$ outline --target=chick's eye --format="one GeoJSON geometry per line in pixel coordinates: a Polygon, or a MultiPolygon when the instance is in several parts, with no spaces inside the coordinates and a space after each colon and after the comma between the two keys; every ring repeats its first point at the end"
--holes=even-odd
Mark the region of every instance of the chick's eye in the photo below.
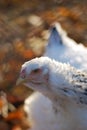
{"type": "Polygon", "coordinates": [[[34,68],[33,73],[37,73],[40,72],[40,69],[35,69],[34,68]]]}

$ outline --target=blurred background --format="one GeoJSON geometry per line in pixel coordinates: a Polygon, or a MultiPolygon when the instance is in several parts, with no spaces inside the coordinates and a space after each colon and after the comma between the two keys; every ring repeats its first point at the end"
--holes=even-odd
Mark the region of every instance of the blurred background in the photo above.
{"type": "Polygon", "coordinates": [[[38,57],[43,55],[45,48],[47,42],[49,37],[49,30],[51,25],[56,21],[56,22],[60,22],[62,26],[66,31],[70,37],[74,39],[77,43],[83,43],[86,47],[87,45],[87,0],[72,0],[74,1],[66,0],[45,0],[47,1],[39,0],[0,0],[0,129],[7,130],[27,130],[28,127],[29,129],[29,124],[27,121],[27,116],[22,107],[25,99],[27,97],[32,93],[32,90],[23,86],[17,86],[15,85],[20,71],[21,65],[26,61],[38,56],[38,57]]]}

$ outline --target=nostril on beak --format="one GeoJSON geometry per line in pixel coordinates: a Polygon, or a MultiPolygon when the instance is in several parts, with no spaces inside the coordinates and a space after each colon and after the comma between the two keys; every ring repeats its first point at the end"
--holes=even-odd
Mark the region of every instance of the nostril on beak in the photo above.
{"type": "Polygon", "coordinates": [[[26,69],[23,69],[20,74],[20,77],[24,79],[26,76],[26,69]]]}

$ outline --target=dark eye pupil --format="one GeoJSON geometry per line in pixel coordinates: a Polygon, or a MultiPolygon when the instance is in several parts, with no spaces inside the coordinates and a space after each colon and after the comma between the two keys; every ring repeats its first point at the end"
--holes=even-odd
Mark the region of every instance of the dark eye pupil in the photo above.
{"type": "Polygon", "coordinates": [[[37,73],[39,70],[40,69],[36,69],[32,71],[35,73],[37,73]]]}

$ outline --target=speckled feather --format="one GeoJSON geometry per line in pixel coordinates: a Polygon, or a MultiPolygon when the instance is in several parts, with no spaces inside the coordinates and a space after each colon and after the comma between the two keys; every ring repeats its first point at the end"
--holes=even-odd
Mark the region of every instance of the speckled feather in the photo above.
{"type": "Polygon", "coordinates": [[[80,70],[78,70],[68,64],[64,64],[51,59],[47,57],[39,57],[41,58],[36,58],[30,61],[25,63],[22,67],[22,69],[26,68],[26,71],[27,75],[32,71],[35,69],[42,68],[44,68],[44,72],[45,70],[45,69],[49,71],[48,74],[49,72],[49,76],[48,85],[49,85],[55,89],[55,91],[59,93],[59,90],[65,94],[67,96],[71,97],[76,101],[78,101],[78,103],[87,104],[87,73],[84,72],[80,70]]]}
{"type": "MultiPolygon", "coordinates": [[[[77,72],[70,74],[72,78],[69,79],[72,85],[71,84],[68,88],[67,86],[61,90],[60,90],[62,97],[64,93],[76,103],[77,104],[75,107],[75,104],[69,104],[63,100],[62,101],[62,106],[64,109],[63,113],[61,113],[61,110],[57,110],[56,107],[59,107],[59,104],[57,104],[58,100],[59,99],[55,98],[56,104],[56,106],[51,104],[54,102],[50,100],[45,96],[39,92],[33,92],[35,93],[26,99],[24,107],[29,116],[29,120],[31,127],[29,130],[87,130],[87,104],[87,92],[86,81],[87,83],[86,74],[83,73],[85,72],[79,72],[79,69],[78,72],[77,72]],[[65,102],[68,107],[68,109],[65,109],[65,102]],[[74,81],[71,80],[73,79],[74,81]]],[[[87,52],[87,48],[85,47],[81,44],[80,45],[76,44],[76,42],[68,37],[66,33],[61,27],[59,23],[57,24],[55,24],[51,31],[51,33],[44,55],[64,63],[69,63],[77,68],[84,69],[82,70],[87,70],[87,57],[86,59],[87,52]]],[[[67,79],[69,76],[66,78],[67,79]]]]}

